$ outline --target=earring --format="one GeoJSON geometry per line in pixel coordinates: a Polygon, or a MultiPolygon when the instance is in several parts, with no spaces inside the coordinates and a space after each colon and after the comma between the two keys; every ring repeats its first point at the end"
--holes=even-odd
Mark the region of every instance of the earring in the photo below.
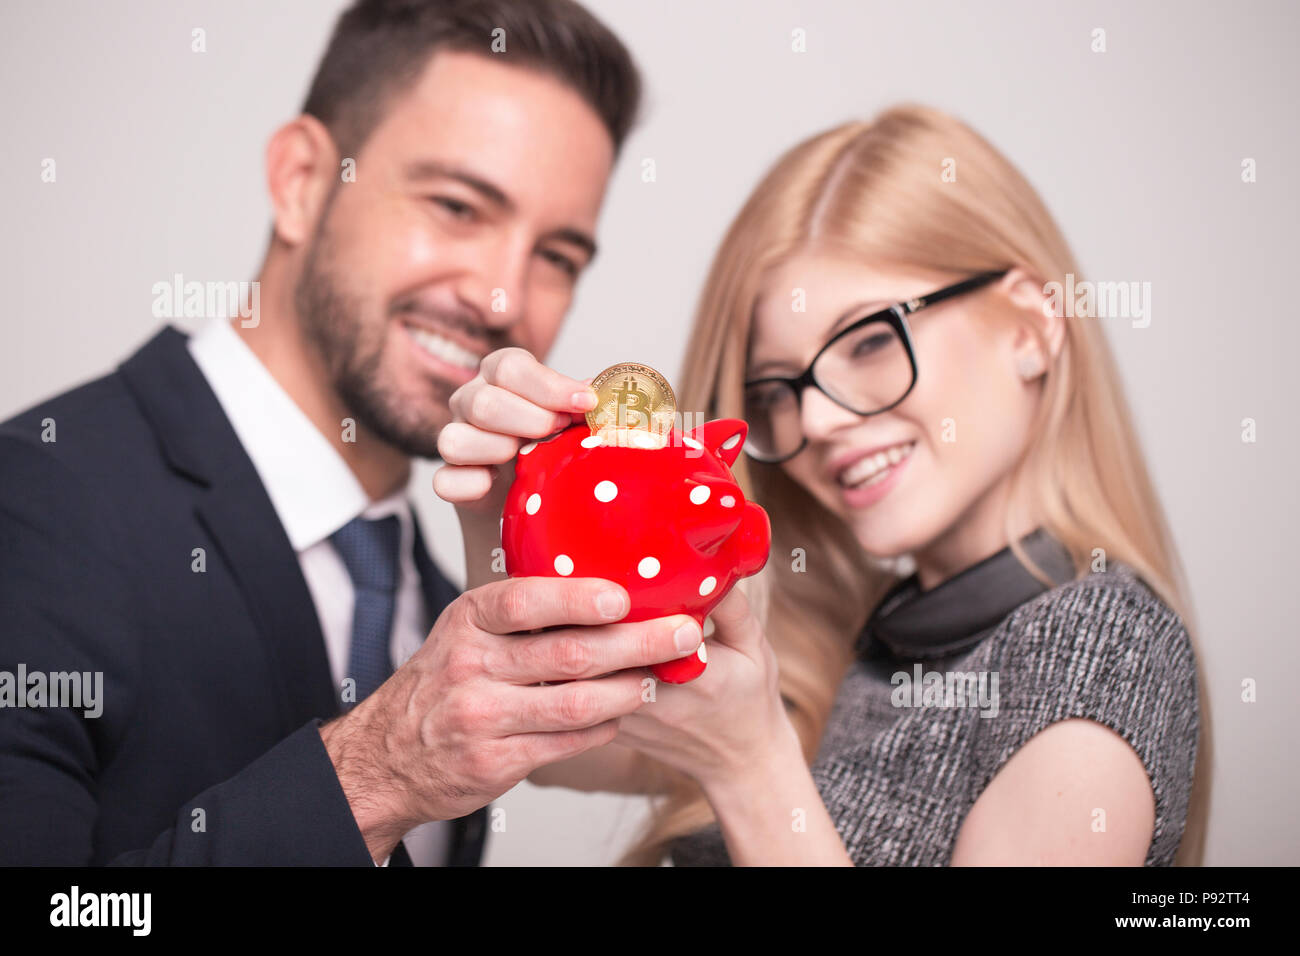
{"type": "Polygon", "coordinates": [[[1018,361],[1017,369],[1020,376],[1023,380],[1029,381],[1037,377],[1042,374],[1042,367],[1039,358],[1034,355],[1022,355],[1018,361]]]}

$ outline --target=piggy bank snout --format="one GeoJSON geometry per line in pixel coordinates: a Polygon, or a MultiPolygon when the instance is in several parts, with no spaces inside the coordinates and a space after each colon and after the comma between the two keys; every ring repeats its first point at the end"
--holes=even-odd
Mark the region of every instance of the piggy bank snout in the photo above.
{"type": "Polygon", "coordinates": [[[768,560],[771,542],[770,520],[762,507],[753,502],[747,502],[737,535],[738,572],[740,577],[745,577],[756,573],[762,569],[768,560]]]}

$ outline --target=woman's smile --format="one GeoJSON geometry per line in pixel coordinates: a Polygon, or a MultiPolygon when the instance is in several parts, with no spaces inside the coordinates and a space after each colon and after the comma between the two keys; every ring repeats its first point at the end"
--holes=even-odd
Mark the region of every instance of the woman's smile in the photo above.
{"type": "Polygon", "coordinates": [[[855,509],[865,508],[877,502],[891,491],[902,478],[916,445],[914,440],[893,445],[873,453],[864,453],[851,460],[847,466],[842,466],[833,479],[839,488],[841,499],[848,508],[855,509]]]}

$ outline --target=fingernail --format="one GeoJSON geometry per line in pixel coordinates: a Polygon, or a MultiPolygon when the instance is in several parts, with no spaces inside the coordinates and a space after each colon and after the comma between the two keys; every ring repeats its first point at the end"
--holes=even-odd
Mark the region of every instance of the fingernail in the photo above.
{"type": "Polygon", "coordinates": [[[687,654],[695,650],[700,644],[702,637],[699,625],[693,620],[689,620],[678,628],[674,633],[674,641],[677,651],[682,654],[687,654]]]}
{"type": "Polygon", "coordinates": [[[595,407],[597,400],[595,393],[589,389],[584,391],[574,392],[571,398],[572,404],[582,410],[589,410],[595,407]]]}
{"type": "Polygon", "coordinates": [[[625,598],[621,591],[606,590],[597,595],[596,606],[601,616],[607,619],[616,619],[622,617],[625,612],[625,598]]]}

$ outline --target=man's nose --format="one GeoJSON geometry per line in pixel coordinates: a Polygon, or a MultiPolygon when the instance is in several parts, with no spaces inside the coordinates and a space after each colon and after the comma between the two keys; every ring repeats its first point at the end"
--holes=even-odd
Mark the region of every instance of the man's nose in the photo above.
{"type": "Polygon", "coordinates": [[[523,315],[525,289],[531,264],[530,247],[522,241],[504,239],[482,249],[479,259],[468,272],[462,285],[462,296],[481,314],[486,325],[493,328],[506,329],[518,323],[523,315]]]}
{"type": "Polygon", "coordinates": [[[801,400],[801,426],[804,434],[810,442],[827,439],[836,431],[841,428],[855,424],[861,420],[861,416],[835,402],[813,385],[809,385],[804,389],[801,400]]]}

